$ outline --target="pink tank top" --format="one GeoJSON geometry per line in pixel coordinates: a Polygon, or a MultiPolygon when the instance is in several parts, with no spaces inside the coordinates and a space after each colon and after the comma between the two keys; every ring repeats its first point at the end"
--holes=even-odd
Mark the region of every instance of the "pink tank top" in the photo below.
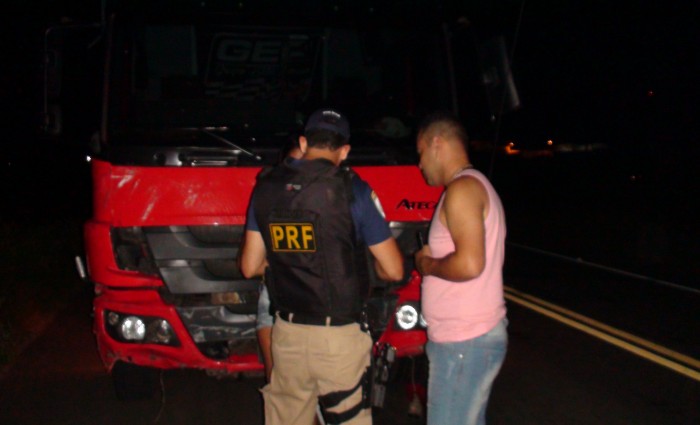
{"type": "MultiPolygon", "coordinates": [[[[452,282],[433,276],[424,276],[422,286],[422,312],[428,324],[428,337],[433,342],[454,342],[468,340],[482,335],[493,329],[506,313],[503,290],[502,265],[503,267],[506,230],[505,217],[500,198],[486,177],[479,171],[471,169],[461,171],[457,176],[470,176],[480,181],[487,192],[489,201],[489,212],[485,221],[485,268],[479,277],[463,282],[452,282]]],[[[454,251],[454,244],[446,226],[440,222],[439,215],[444,199],[444,192],[436,209],[431,223],[428,240],[433,257],[440,258],[454,251]]]]}

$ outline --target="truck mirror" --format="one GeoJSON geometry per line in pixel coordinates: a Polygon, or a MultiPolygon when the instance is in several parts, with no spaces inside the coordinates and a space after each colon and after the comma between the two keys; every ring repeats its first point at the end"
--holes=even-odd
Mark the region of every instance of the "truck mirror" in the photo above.
{"type": "Polygon", "coordinates": [[[48,33],[45,46],[43,67],[44,65],[44,98],[42,131],[47,135],[56,136],[61,135],[62,127],[61,106],[51,103],[60,98],[61,93],[62,69],[62,57],[60,49],[52,48],[48,46],[48,38],[48,33]]]}
{"type": "Polygon", "coordinates": [[[62,108],[58,105],[52,104],[45,107],[42,129],[45,134],[52,136],[58,136],[62,134],[62,108]]]}
{"type": "Polygon", "coordinates": [[[72,99],[67,99],[66,95],[76,90],[75,81],[83,83],[81,78],[75,78],[76,69],[87,66],[88,52],[100,35],[101,24],[88,24],[72,25],[68,24],[50,27],[46,29],[44,36],[43,57],[43,98],[41,131],[46,135],[53,136],[63,135],[64,129],[64,121],[69,124],[72,99]]]}
{"type": "Polygon", "coordinates": [[[510,111],[520,108],[520,99],[513,78],[510,66],[510,59],[506,47],[504,38],[500,36],[486,41],[479,45],[479,51],[481,70],[481,79],[486,91],[492,117],[498,116],[510,111]]]}
{"type": "Polygon", "coordinates": [[[61,91],[61,72],[62,58],[61,51],[57,49],[47,49],[44,53],[44,76],[45,80],[44,82],[46,95],[50,98],[54,98],[59,96],[61,91]]]}

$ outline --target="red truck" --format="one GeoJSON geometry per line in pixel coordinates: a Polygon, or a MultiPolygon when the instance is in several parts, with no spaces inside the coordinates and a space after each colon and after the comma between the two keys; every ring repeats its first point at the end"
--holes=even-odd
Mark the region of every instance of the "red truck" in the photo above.
{"type": "MultiPolygon", "coordinates": [[[[441,190],[426,185],[417,166],[414,130],[417,118],[431,110],[455,108],[457,104],[449,31],[421,1],[412,6],[379,8],[360,1],[347,10],[327,2],[301,2],[289,10],[261,8],[253,4],[230,2],[220,9],[202,2],[167,4],[156,2],[106,2],[100,25],[73,28],[96,29],[89,42],[89,52],[99,52],[99,66],[82,74],[100,73],[99,116],[88,152],[92,174],[92,216],[84,226],[85,257],[78,257],[78,268],[94,288],[94,332],[102,361],[113,377],[118,398],[140,398],[154,393],[153,370],[190,367],[218,375],[263,372],[255,328],[260,281],[245,279],[236,266],[250,195],[260,168],[279,162],[285,149],[298,135],[308,113],[326,104],[345,112],[350,119],[352,151],[347,163],[375,189],[391,229],[406,257],[405,280],[391,285],[372,276],[367,316],[375,342],[375,405],[381,405],[381,387],[395,358],[422,355],[426,336],[420,312],[420,276],[412,269],[413,254],[418,248],[417,234],[425,234],[441,190]]],[[[68,48],[70,28],[54,28],[47,32],[47,58],[68,48]]],[[[47,124],[59,117],[60,97],[47,90],[47,124]]],[[[47,80],[57,80],[56,69],[48,69],[47,80]]]]}

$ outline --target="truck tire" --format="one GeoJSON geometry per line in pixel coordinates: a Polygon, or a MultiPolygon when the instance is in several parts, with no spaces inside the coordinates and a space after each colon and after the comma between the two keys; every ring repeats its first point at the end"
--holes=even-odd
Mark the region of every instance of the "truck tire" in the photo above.
{"type": "Polygon", "coordinates": [[[146,400],[152,399],[155,395],[158,381],[159,369],[148,367],[117,361],[113,367],[111,373],[115,391],[116,398],[121,401],[146,400]]]}

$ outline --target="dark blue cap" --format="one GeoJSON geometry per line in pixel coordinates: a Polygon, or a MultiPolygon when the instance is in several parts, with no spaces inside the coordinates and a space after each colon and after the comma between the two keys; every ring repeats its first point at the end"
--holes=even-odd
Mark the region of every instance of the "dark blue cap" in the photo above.
{"type": "Polygon", "coordinates": [[[330,109],[319,109],[311,114],[305,126],[305,134],[312,130],[322,129],[331,131],[341,136],[346,140],[349,140],[350,136],[349,122],[345,116],[336,110],[330,109]]]}

